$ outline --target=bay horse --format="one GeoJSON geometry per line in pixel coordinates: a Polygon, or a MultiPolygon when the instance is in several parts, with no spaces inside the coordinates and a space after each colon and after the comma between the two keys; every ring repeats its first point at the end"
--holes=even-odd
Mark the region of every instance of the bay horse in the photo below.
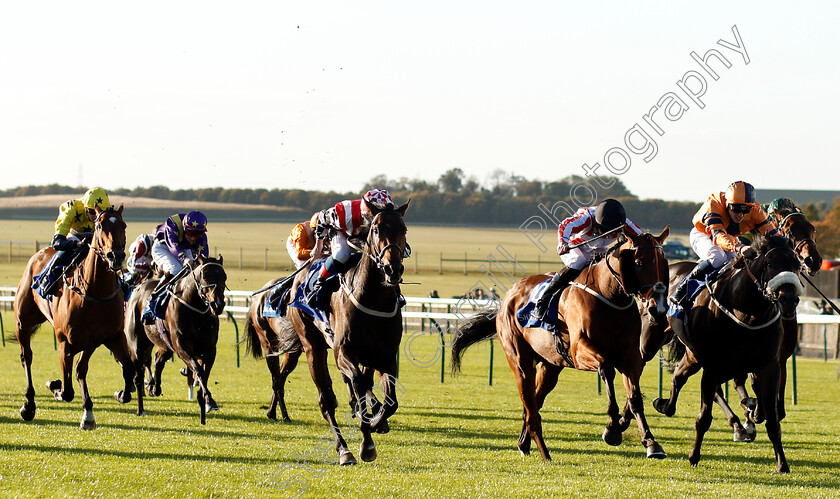
{"type": "MultiPolygon", "coordinates": [[[[389,430],[387,419],[398,409],[396,390],[397,361],[402,334],[402,321],[399,287],[404,269],[402,261],[406,246],[406,226],[403,220],[410,201],[397,208],[380,209],[364,200],[371,212],[370,219],[366,224],[365,244],[360,262],[341,277],[340,289],[330,295],[329,323],[333,334],[332,345],[335,361],[350,394],[356,401],[352,410],[359,423],[362,439],[360,454],[362,460],[368,462],[376,459],[377,453],[370,431],[385,433],[389,430]],[[381,404],[373,394],[374,370],[380,374],[380,387],[385,402],[381,404]]],[[[341,466],[355,464],[356,460],[343,437],[335,416],[337,403],[327,365],[327,352],[330,347],[319,322],[298,308],[289,307],[288,316],[299,338],[318,392],[319,407],[332,433],[341,466]]],[[[302,272],[295,279],[292,289],[296,294],[299,285],[307,278],[302,272]]]]}
{"type": "MultiPolygon", "coordinates": [[[[818,273],[822,263],[822,259],[817,249],[815,240],[816,230],[804,214],[791,203],[780,203],[782,207],[771,214],[781,233],[790,239],[794,246],[794,250],[802,263],[802,271],[806,271],[811,275],[818,273]]],[[[741,404],[744,408],[747,425],[745,428],[729,406],[722,390],[718,390],[715,399],[723,411],[729,424],[733,427],[733,441],[752,441],[756,435],[755,423],[764,420],[761,407],[754,398],[750,398],[745,388],[746,373],[741,373],[733,379],[733,384],[741,399],[741,404]]],[[[777,400],[780,422],[786,416],[784,403],[787,373],[786,362],[793,354],[798,343],[798,330],[796,316],[783,320],[784,332],[780,354],[781,370],[777,400]]],[[[672,331],[667,322],[655,323],[647,318],[643,318],[641,349],[645,362],[652,360],[663,345],[671,341],[672,331]]],[[[673,293],[679,283],[696,265],[692,262],[679,262],[670,265],[670,279],[669,293],[673,293]]],[[[685,375],[690,376],[699,371],[699,366],[686,367],[685,375]]],[[[672,405],[669,415],[673,415],[675,409],[672,405]]],[[[662,403],[654,401],[655,406],[662,403]]]]}
{"type": "Polygon", "coordinates": [[[124,336],[128,344],[132,361],[135,367],[134,384],[137,391],[137,416],[145,416],[143,401],[144,383],[143,376],[147,369],[151,372],[151,349],[156,346],[154,373],[151,377],[147,388],[150,397],[161,396],[161,375],[166,362],[176,354],[187,366],[187,386],[192,388],[194,379],[200,386],[196,399],[199,405],[201,425],[206,424],[206,412],[218,409],[208,387],[208,377],[215,361],[219,327],[219,315],[223,312],[225,304],[224,293],[226,282],[226,273],[223,266],[223,259],[220,254],[218,258],[199,256],[193,263],[188,272],[168,289],[170,297],[166,307],[163,322],[165,333],[161,333],[157,319],[154,324],[144,324],[141,318],[144,306],[159,280],[153,279],[145,281],[135,289],[126,305],[124,336]]]}
{"type": "Polygon", "coordinates": [[[20,410],[21,418],[31,422],[36,412],[31,368],[32,360],[31,337],[42,323],[48,321],[52,324],[57,342],[62,379],[47,382],[47,387],[58,401],[72,401],[75,394],[71,378],[74,356],[81,353],[76,365],[76,375],[82,395],[84,412],[80,425],[81,429],[90,430],[96,427],[92,403],[86,378],[91,356],[97,347],[104,345],[112,352],[116,361],[121,365],[125,382],[125,388],[115,393],[116,400],[122,404],[130,401],[131,381],[134,376],[134,370],[123,333],[123,295],[118,274],[125,256],[125,235],[126,225],[122,218],[123,208],[122,204],[117,210],[112,207],[102,211],[97,207],[93,234],[85,256],[76,267],[69,266],[55,294],[46,300],[32,290],[33,277],[42,270],[56,252],[52,247],[44,248],[31,257],[20,280],[15,297],[16,336],[21,348],[21,359],[27,379],[25,402],[20,410]]]}
{"type": "Polygon", "coordinates": [[[523,424],[517,447],[523,455],[529,455],[532,438],[544,460],[551,460],[543,437],[540,410],[547,396],[556,385],[559,373],[566,367],[587,371],[597,371],[605,383],[608,397],[607,413],[609,420],[602,437],[608,445],[619,445],[632,420],[636,420],[648,458],[663,458],[667,455],[654,438],[645,418],[639,381],[644,365],[639,349],[641,320],[634,296],[651,303],[650,314],[658,320],[663,320],[667,309],[664,305],[668,268],[661,244],[670,232],[667,227],[658,237],[647,233],[638,236],[625,227],[626,242],[613,245],[602,260],[589,266],[562,294],[558,303],[558,323],[562,342],[566,345],[571,364],[559,352],[552,333],[543,328],[522,328],[517,318],[517,311],[528,303],[530,290],[551,276],[547,274],[526,277],[515,283],[507,293],[498,310],[486,312],[473,316],[460,326],[451,348],[453,370],[459,370],[462,355],[469,346],[497,335],[514,375],[523,405],[523,424]],[[623,413],[619,413],[613,384],[616,368],[622,375],[627,398],[623,413]]]}
{"type": "Polygon", "coordinates": [[[767,433],[773,445],[778,473],[788,473],[789,467],[783,452],[776,399],[780,375],[780,349],[784,332],[783,319],[794,317],[802,288],[796,273],[800,267],[800,262],[789,239],[779,236],[756,239],[753,245],[759,255],[751,261],[741,259],[742,268],[730,268],[719,278],[711,291],[706,287],[698,295],[692,308],[686,312],[685,322],[669,317],[670,325],[675,334],[670,343],[671,360],[680,359],[673,374],[670,399],[653,401],[656,410],[667,415],[673,415],[679,391],[689,376],[702,368],[701,393],[701,410],[697,418],[695,444],[689,455],[689,462],[695,467],[699,461],[702,440],[711,423],[711,404],[719,393],[721,384],[744,372],[754,373],[760,382],[759,400],[765,413],[767,433]]]}
{"type": "Polygon", "coordinates": [[[283,421],[291,421],[286,407],[284,395],[284,387],[286,379],[296,367],[303,350],[298,336],[288,316],[274,318],[262,317],[262,310],[273,286],[282,279],[278,278],[270,281],[263,286],[262,291],[253,295],[246,324],[246,334],[243,340],[246,344],[246,352],[250,352],[256,360],[264,356],[272,379],[272,396],[267,413],[268,419],[277,420],[276,410],[279,404],[283,421]]]}

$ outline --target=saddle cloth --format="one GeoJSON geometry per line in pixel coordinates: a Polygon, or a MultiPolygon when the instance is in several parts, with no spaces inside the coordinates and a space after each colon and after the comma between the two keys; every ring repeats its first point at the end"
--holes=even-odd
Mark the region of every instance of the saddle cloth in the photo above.
{"type": "Polygon", "coordinates": [[[549,278],[544,281],[536,285],[531,291],[529,295],[528,301],[524,306],[517,310],[516,316],[518,322],[522,327],[537,328],[545,329],[553,333],[558,333],[557,319],[557,306],[559,299],[561,293],[556,294],[551,300],[549,304],[549,310],[544,321],[533,316],[532,312],[536,306],[536,302],[543,296],[551,278],[549,278]]]}
{"type": "MultiPolygon", "coordinates": [[[[288,305],[297,308],[313,318],[322,324],[325,338],[331,349],[333,346],[333,340],[334,336],[329,324],[329,318],[328,314],[325,310],[329,304],[329,293],[320,293],[317,301],[314,307],[310,306],[306,301],[306,296],[312,291],[320,273],[324,260],[313,262],[303,282],[299,285],[296,293],[295,300],[288,305]]],[[[330,279],[336,279],[338,275],[330,277],[330,279]]],[[[325,282],[323,286],[329,286],[325,282]]]]}

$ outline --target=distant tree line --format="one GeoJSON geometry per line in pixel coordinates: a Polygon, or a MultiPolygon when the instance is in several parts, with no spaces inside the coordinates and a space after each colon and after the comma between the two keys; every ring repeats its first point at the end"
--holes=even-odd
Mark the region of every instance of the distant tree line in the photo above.
{"type": "MultiPolygon", "coordinates": [[[[391,179],[384,175],[377,175],[368,181],[361,192],[326,192],[295,189],[237,189],[227,188],[171,189],[161,186],[112,189],[111,195],[130,197],[145,197],[170,200],[252,204],[298,208],[305,213],[313,213],[345,199],[356,198],[372,187],[388,189],[398,204],[411,199],[409,220],[414,223],[518,227],[531,217],[538,216],[548,220],[544,212],[553,210],[554,217],[562,218],[568,215],[567,208],[577,209],[580,202],[591,200],[584,190],[577,190],[577,200],[573,195],[573,188],[586,179],[574,175],[555,181],[529,180],[513,173],[496,170],[482,184],[474,177],[467,177],[461,169],[453,168],[441,175],[436,182],[407,178],[391,179]]],[[[669,224],[673,230],[684,232],[690,228],[691,220],[700,203],[653,200],[640,200],[628,190],[618,177],[603,177],[601,184],[610,186],[606,189],[593,182],[588,184],[596,187],[595,202],[611,197],[618,199],[624,204],[629,217],[644,228],[659,229],[669,224]]],[[[827,257],[840,256],[840,198],[831,205],[822,202],[801,207],[817,229],[817,242],[822,254],[827,257]]],[[[50,194],[78,194],[87,188],[52,184],[40,186],[24,186],[0,191],[0,197],[17,197],[50,194]]]]}

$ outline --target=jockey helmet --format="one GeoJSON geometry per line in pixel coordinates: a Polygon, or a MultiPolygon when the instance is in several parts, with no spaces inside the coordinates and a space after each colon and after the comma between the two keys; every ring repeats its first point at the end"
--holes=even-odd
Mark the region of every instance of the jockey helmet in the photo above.
{"type": "Polygon", "coordinates": [[[187,232],[206,232],[207,219],[205,215],[199,211],[192,211],[187,213],[184,219],[184,227],[187,232]]]}
{"type": "Polygon", "coordinates": [[[596,207],[595,214],[595,222],[597,227],[601,233],[614,229],[625,223],[626,217],[625,209],[620,202],[611,198],[605,200],[596,207]]]}
{"type": "Polygon", "coordinates": [[[755,204],[755,191],[752,185],[743,181],[735,181],[727,189],[725,196],[727,204],[755,204]]]}
{"type": "Polygon", "coordinates": [[[378,206],[385,206],[389,205],[389,204],[393,206],[393,202],[390,194],[387,190],[381,189],[372,189],[364,194],[363,199],[368,202],[378,206]]]}
{"type": "Polygon", "coordinates": [[[309,226],[313,229],[317,227],[319,215],[319,213],[314,213],[309,222],[309,226]]]}
{"type": "Polygon", "coordinates": [[[82,198],[83,205],[89,210],[94,210],[98,206],[101,210],[105,210],[111,206],[108,196],[103,189],[98,186],[87,191],[82,198]]]}

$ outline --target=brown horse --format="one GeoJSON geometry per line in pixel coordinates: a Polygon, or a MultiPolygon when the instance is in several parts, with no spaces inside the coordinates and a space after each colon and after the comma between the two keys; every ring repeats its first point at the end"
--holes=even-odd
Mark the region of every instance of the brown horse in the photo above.
{"type": "Polygon", "coordinates": [[[268,282],[263,288],[263,291],[256,293],[251,301],[249,313],[246,323],[246,334],[243,340],[246,344],[247,350],[256,359],[264,356],[272,378],[272,397],[266,417],[273,420],[277,420],[276,409],[280,406],[281,416],[284,421],[290,421],[284,398],[284,387],[287,377],[297,366],[299,358],[302,353],[302,347],[297,334],[288,317],[268,318],[261,315],[266,300],[270,293],[270,289],[282,279],[278,278],[268,282]]]}
{"type": "Polygon", "coordinates": [[[226,276],[221,255],[217,258],[199,256],[195,261],[187,274],[172,285],[168,291],[170,295],[163,322],[166,335],[162,334],[157,324],[144,324],[141,318],[144,306],[159,281],[155,278],[142,283],[130,297],[125,309],[125,334],[136,371],[134,378],[138,402],[137,416],[144,416],[143,395],[143,376],[146,370],[151,370],[151,351],[157,345],[154,374],[149,380],[148,393],[151,397],[160,396],[162,371],[166,363],[175,353],[187,366],[187,386],[192,388],[194,379],[198,381],[200,388],[196,398],[200,409],[200,423],[205,424],[206,412],[218,409],[208,388],[208,379],[215,360],[219,326],[218,315],[222,313],[225,305],[224,296],[226,276]]]}
{"type": "Polygon", "coordinates": [[[657,237],[647,233],[637,236],[625,228],[628,242],[611,247],[604,259],[585,270],[562,294],[558,304],[560,336],[573,363],[569,363],[559,352],[552,333],[542,328],[523,328],[518,322],[517,311],[528,303],[530,291],[550,276],[536,275],[519,280],[508,292],[502,302],[499,311],[479,314],[460,327],[452,347],[453,369],[460,370],[460,358],[467,347],[497,334],[515,377],[524,409],[522,429],[518,444],[519,449],[525,456],[529,453],[532,438],[544,460],[549,460],[550,456],[543,438],[540,410],[547,396],[556,385],[560,371],[565,367],[598,372],[604,381],[607,389],[609,422],[603,434],[604,441],[611,445],[620,445],[623,432],[635,417],[648,458],[665,458],[665,452],[655,440],[645,419],[639,381],[644,365],[639,350],[640,314],[635,304],[634,295],[661,306],[649,309],[655,319],[662,320],[666,311],[663,306],[668,274],[667,261],[661,246],[668,234],[668,227],[657,237]],[[619,413],[613,382],[616,368],[623,376],[627,400],[623,413],[619,413]]]}
{"type": "Polygon", "coordinates": [[[800,264],[791,242],[785,237],[772,236],[753,242],[759,256],[750,262],[741,261],[743,268],[728,270],[718,279],[711,292],[707,286],[699,294],[684,323],[680,319],[668,318],[675,335],[671,342],[671,359],[680,359],[674,372],[670,398],[665,400],[657,399],[653,402],[656,410],[667,415],[673,415],[679,391],[689,376],[703,367],[701,386],[701,411],[697,418],[695,444],[689,456],[690,464],[695,465],[699,462],[702,440],[711,423],[711,404],[719,392],[721,384],[744,372],[755,373],[760,381],[759,401],[765,410],[767,434],[773,444],[778,472],[787,473],[789,468],[783,452],[776,399],[780,374],[780,348],[784,331],[781,319],[794,317],[802,288],[797,276],[800,264]]]}
{"type": "MultiPolygon", "coordinates": [[[[406,227],[403,220],[409,202],[397,208],[380,210],[375,205],[367,204],[371,214],[361,261],[343,276],[340,289],[330,296],[329,322],[333,333],[333,346],[335,361],[351,395],[357,401],[353,408],[354,416],[358,418],[362,437],[360,454],[363,461],[373,461],[377,455],[370,431],[388,432],[388,418],[397,410],[396,381],[397,360],[402,334],[402,324],[398,285],[401,281],[404,268],[402,261],[406,246],[406,227]],[[380,372],[380,387],[384,396],[384,403],[380,403],[373,394],[374,371],[380,372]]],[[[310,368],[310,372],[319,394],[319,407],[335,439],[335,446],[341,465],[356,464],[355,459],[341,433],[335,415],[337,403],[327,365],[327,352],[330,347],[321,324],[298,308],[290,307],[287,313],[299,338],[310,368]]],[[[304,281],[305,275],[301,273],[295,280],[294,290],[304,281]]]]}
{"type": "Polygon", "coordinates": [[[94,230],[87,254],[79,264],[65,273],[61,287],[50,300],[45,300],[31,289],[33,277],[41,271],[55,253],[52,247],[43,249],[30,258],[15,295],[16,334],[21,350],[21,360],[27,377],[26,400],[19,412],[25,421],[33,420],[36,410],[31,369],[32,359],[31,336],[43,322],[48,321],[53,325],[58,345],[62,379],[47,382],[47,387],[58,401],[73,401],[74,393],[71,377],[73,369],[72,362],[77,353],[81,353],[76,366],[76,375],[83,398],[84,414],[80,425],[81,429],[93,429],[96,425],[86,379],[90,357],[96,348],[104,344],[122,366],[126,387],[114,395],[121,404],[130,401],[131,380],[135,373],[122,331],[123,321],[123,296],[118,274],[125,256],[125,224],[122,218],[123,206],[118,209],[97,210],[94,230]]]}
{"type": "MultiPolygon", "coordinates": [[[[814,240],[816,232],[814,227],[800,209],[787,207],[773,212],[771,216],[775,220],[780,231],[793,242],[795,251],[805,270],[814,275],[819,271],[822,261],[814,240]]],[[[763,420],[761,407],[754,398],[750,398],[745,388],[746,373],[742,373],[734,378],[735,389],[741,398],[741,403],[744,408],[747,424],[746,429],[729,406],[722,390],[718,390],[715,399],[723,411],[729,424],[733,427],[735,441],[752,441],[756,433],[754,423],[763,420]]],[[[784,332],[781,349],[781,372],[777,402],[780,422],[785,416],[784,402],[786,383],[786,362],[792,355],[798,343],[798,330],[796,316],[783,320],[784,332]]],[[[672,331],[666,322],[655,323],[647,318],[643,318],[642,337],[640,346],[645,362],[651,361],[663,345],[672,339],[672,331]]],[[[671,280],[668,292],[673,292],[679,283],[696,265],[692,262],[680,262],[670,265],[671,280]]],[[[687,367],[685,374],[689,377],[699,371],[699,366],[687,367]]]]}

